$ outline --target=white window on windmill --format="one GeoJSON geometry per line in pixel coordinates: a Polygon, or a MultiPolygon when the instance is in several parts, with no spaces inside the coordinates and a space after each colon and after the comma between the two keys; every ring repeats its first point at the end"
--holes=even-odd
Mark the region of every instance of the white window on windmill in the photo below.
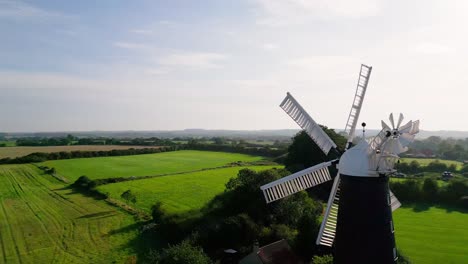
{"type": "Polygon", "coordinates": [[[395,247],[394,246],[393,250],[393,254],[395,262],[398,258],[397,253],[397,251],[395,247]]]}
{"type": "Polygon", "coordinates": [[[393,234],[394,232],[394,228],[393,221],[390,221],[390,229],[393,234]]]}

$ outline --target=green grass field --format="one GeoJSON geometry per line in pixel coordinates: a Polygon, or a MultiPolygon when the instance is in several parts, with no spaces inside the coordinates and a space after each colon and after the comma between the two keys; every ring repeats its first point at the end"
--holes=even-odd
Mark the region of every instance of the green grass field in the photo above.
{"type": "Polygon", "coordinates": [[[421,158],[401,158],[400,161],[403,162],[409,163],[412,161],[416,161],[422,166],[426,166],[431,162],[438,160],[443,163],[444,163],[448,166],[452,165],[450,164],[454,164],[457,166],[457,170],[461,169],[463,165],[463,163],[458,161],[448,160],[435,159],[421,158]]]}
{"type": "MultiPolygon", "coordinates": [[[[99,186],[97,189],[103,193],[109,193],[111,198],[120,199],[120,195],[125,191],[129,189],[137,196],[137,201],[135,205],[138,208],[149,212],[152,205],[158,201],[162,202],[164,208],[169,214],[176,213],[182,213],[191,210],[196,210],[201,208],[216,195],[224,191],[225,185],[230,178],[236,177],[238,172],[242,167],[232,167],[226,168],[189,173],[185,174],[173,175],[159,177],[141,180],[130,181],[99,186]]],[[[250,169],[257,170],[263,170],[280,166],[251,166],[250,169]]]]}
{"type": "Polygon", "coordinates": [[[9,140],[1,141],[0,139],[0,145],[5,145],[5,147],[12,147],[16,146],[16,142],[14,141],[7,141],[9,140]]]}
{"type": "Polygon", "coordinates": [[[43,175],[33,165],[1,165],[0,170],[0,263],[111,263],[115,261],[122,264],[128,255],[135,254],[130,244],[138,236],[133,217],[105,203],[74,193],[49,175],[43,175]]]}
{"type": "Polygon", "coordinates": [[[455,211],[447,211],[446,209],[431,207],[426,210],[419,211],[412,208],[400,208],[394,212],[395,232],[397,247],[402,250],[403,254],[409,257],[414,264],[455,264],[468,263],[468,213],[463,213],[455,211]]]}
{"type": "Polygon", "coordinates": [[[242,161],[248,162],[261,160],[263,157],[240,154],[216,152],[183,150],[184,151],[178,151],[141,155],[112,157],[90,158],[51,161],[47,161],[40,164],[56,168],[58,174],[67,178],[71,181],[75,181],[80,175],[85,175],[92,179],[97,179],[117,177],[143,176],[190,171],[222,166],[231,162],[242,161]]]}

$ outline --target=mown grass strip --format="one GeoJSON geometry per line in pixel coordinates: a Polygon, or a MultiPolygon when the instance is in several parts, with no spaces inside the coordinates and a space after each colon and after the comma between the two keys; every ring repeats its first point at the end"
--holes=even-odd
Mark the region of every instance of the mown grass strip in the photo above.
{"type": "Polygon", "coordinates": [[[124,232],[119,232],[134,225],[133,217],[101,201],[97,201],[74,192],[49,175],[41,174],[39,170],[31,165],[9,165],[0,167],[0,229],[2,248],[0,252],[0,262],[13,263],[110,263],[114,261],[123,262],[134,251],[127,243],[137,236],[137,227],[124,232]]]}
{"type": "Polygon", "coordinates": [[[274,168],[278,168],[281,166],[250,166],[248,167],[233,167],[202,171],[176,175],[172,175],[147,179],[110,184],[98,186],[98,191],[107,194],[112,198],[122,200],[120,196],[125,190],[130,190],[137,195],[137,201],[134,206],[145,211],[149,212],[152,205],[159,201],[163,203],[163,207],[169,214],[186,212],[192,210],[197,210],[201,208],[216,195],[224,191],[225,185],[231,178],[236,177],[239,170],[245,168],[256,170],[264,170],[274,168]]]}
{"type": "Polygon", "coordinates": [[[416,264],[422,263],[427,264],[454,263],[468,263],[468,213],[446,208],[428,207],[422,204],[418,204],[411,207],[404,207],[400,208],[394,212],[395,232],[397,246],[416,264]]]}
{"type": "Polygon", "coordinates": [[[230,163],[239,161],[250,162],[262,160],[264,157],[247,155],[243,154],[203,151],[182,150],[182,151],[166,152],[162,153],[131,156],[108,157],[47,161],[39,164],[41,165],[55,168],[58,174],[68,178],[72,183],[81,176],[85,175],[92,179],[101,179],[119,177],[124,177],[154,175],[197,170],[222,166],[230,163]]]}

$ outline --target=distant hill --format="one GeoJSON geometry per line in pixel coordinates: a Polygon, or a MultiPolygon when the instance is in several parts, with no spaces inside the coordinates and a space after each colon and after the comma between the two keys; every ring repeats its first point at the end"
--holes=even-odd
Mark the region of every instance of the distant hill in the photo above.
{"type": "MultiPolygon", "coordinates": [[[[186,129],[184,130],[152,131],[82,131],[76,132],[72,131],[54,132],[26,132],[0,133],[0,135],[8,138],[15,137],[64,137],[70,134],[79,137],[102,137],[125,138],[135,138],[139,137],[144,138],[154,137],[163,138],[188,137],[224,137],[248,139],[258,139],[260,138],[270,140],[282,140],[290,138],[296,134],[300,129],[257,130],[220,130],[198,129],[186,129]]],[[[449,131],[445,130],[441,131],[428,131],[422,130],[417,137],[419,139],[423,139],[432,136],[438,136],[444,138],[468,138],[468,131],[449,131]]],[[[376,135],[381,130],[373,129],[366,129],[366,136],[368,137],[376,135]]],[[[357,136],[361,135],[360,130],[357,130],[357,136]]],[[[338,132],[342,132],[342,129],[334,129],[338,132]]]]}

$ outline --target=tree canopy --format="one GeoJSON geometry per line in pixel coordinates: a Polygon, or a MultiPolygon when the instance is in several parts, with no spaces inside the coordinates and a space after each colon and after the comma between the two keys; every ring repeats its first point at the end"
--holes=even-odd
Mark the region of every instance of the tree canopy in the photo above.
{"type": "MultiPolygon", "coordinates": [[[[287,169],[292,172],[295,172],[320,163],[326,161],[336,158],[340,155],[332,151],[331,150],[327,157],[323,152],[318,146],[310,137],[305,131],[301,131],[295,135],[292,143],[289,147],[287,156],[284,162],[287,169]]],[[[322,126],[322,128],[325,132],[337,145],[339,151],[343,151],[347,140],[343,136],[338,134],[332,129],[322,126]]]]}

